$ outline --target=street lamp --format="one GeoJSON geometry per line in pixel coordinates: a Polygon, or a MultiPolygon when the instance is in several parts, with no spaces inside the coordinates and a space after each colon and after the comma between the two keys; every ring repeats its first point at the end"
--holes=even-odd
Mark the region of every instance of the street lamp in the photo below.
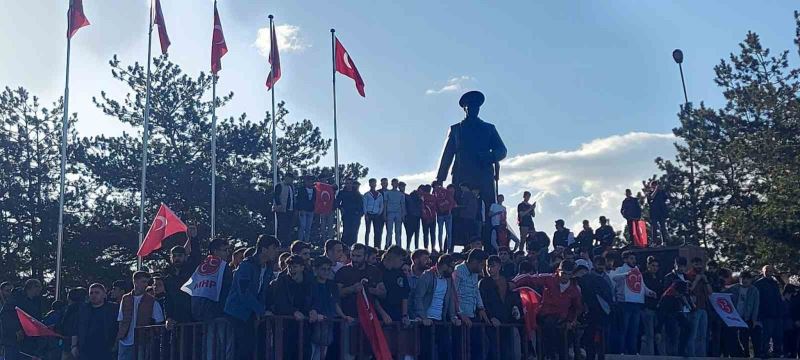
{"type": "MultiPolygon", "coordinates": [[[[697,207],[696,200],[694,167],[693,154],[693,148],[690,141],[687,142],[689,153],[690,183],[690,214],[691,220],[696,226],[697,207]]],[[[684,58],[682,50],[676,49],[671,53],[674,60],[679,66],[680,73],[684,97],[685,101],[684,108],[688,108],[688,99],[684,76],[682,69],[682,63],[684,58]]],[[[684,246],[688,242],[684,239],[684,246]]],[[[702,230],[704,234],[704,229],[702,229],[702,230]]]]}

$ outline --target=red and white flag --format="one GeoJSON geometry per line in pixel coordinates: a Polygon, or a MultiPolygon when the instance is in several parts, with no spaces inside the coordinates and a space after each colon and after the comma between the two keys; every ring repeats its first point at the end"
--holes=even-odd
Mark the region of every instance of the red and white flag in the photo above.
{"type": "Polygon", "coordinates": [[[645,293],[643,289],[643,277],[638,267],[634,267],[625,277],[624,281],[625,283],[624,292],[624,296],[625,302],[640,303],[644,303],[645,293]]]}
{"type": "Polygon", "coordinates": [[[363,331],[373,351],[374,358],[377,360],[392,360],[392,355],[376,312],[363,288],[360,295],[356,295],[357,300],[358,318],[363,331]]]}
{"type": "Polygon", "coordinates": [[[523,315],[525,326],[527,333],[531,338],[535,335],[535,331],[537,327],[537,316],[540,308],[541,300],[541,295],[531,288],[529,287],[521,287],[514,290],[519,292],[522,304],[523,315]]]}
{"type": "Polygon", "coordinates": [[[314,185],[315,189],[315,201],[314,212],[317,214],[325,215],[329,214],[333,212],[335,196],[335,190],[332,185],[320,182],[316,182],[314,185]]]}
{"type": "Polygon", "coordinates": [[[222,69],[221,58],[228,52],[217,8],[216,1],[214,2],[214,24],[212,37],[211,56],[211,73],[216,74],[222,69]]]}
{"type": "Polygon", "coordinates": [[[163,240],[174,234],[182,232],[187,232],[188,228],[166,205],[162,203],[137,253],[137,256],[144,257],[161,248],[163,240]]]}
{"type": "Polygon", "coordinates": [[[275,84],[279,80],[281,76],[281,72],[280,59],[279,55],[277,38],[274,25],[271,25],[270,34],[270,52],[268,61],[271,66],[271,70],[267,78],[266,83],[266,87],[271,90],[275,84]]]}
{"type": "Polygon", "coordinates": [[[648,246],[648,242],[646,222],[643,220],[635,220],[630,223],[634,226],[630,230],[633,237],[634,246],[641,248],[645,248],[648,246]]]}
{"type": "Polygon", "coordinates": [[[90,23],[85,15],[83,11],[82,0],[71,0],[68,11],[68,26],[67,37],[70,38],[81,28],[90,25],[90,23]]]}
{"type": "Polygon", "coordinates": [[[219,301],[223,280],[224,273],[227,263],[220,258],[209,254],[208,256],[196,269],[192,276],[186,283],[182,285],[181,290],[193,297],[201,297],[209,299],[216,302],[219,301]]]}
{"type": "Polygon", "coordinates": [[[63,337],[36,319],[18,307],[15,307],[16,313],[22,328],[26,336],[33,337],[63,337]]]}
{"type": "Polygon", "coordinates": [[[154,4],[151,2],[151,17],[153,20],[153,24],[158,26],[158,30],[161,49],[163,54],[167,54],[167,50],[171,43],[168,36],[165,22],[160,2],[160,0],[154,0],[154,4]]]}
{"type": "Polygon", "coordinates": [[[363,97],[365,97],[364,87],[365,85],[356,66],[352,60],[349,54],[337,38],[335,40],[335,69],[340,73],[353,79],[355,83],[358,93],[363,97]]]}
{"type": "Polygon", "coordinates": [[[728,327],[735,327],[748,328],[748,324],[743,320],[733,304],[732,299],[732,294],[726,293],[712,293],[709,300],[717,313],[723,320],[728,327]]]}

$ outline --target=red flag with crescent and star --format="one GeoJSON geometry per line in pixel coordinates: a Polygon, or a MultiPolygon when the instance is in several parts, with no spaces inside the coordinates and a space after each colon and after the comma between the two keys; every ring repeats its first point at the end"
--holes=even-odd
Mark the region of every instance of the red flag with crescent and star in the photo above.
{"type": "Polygon", "coordinates": [[[165,22],[160,2],[160,0],[155,0],[153,6],[151,6],[151,15],[153,20],[153,24],[158,26],[158,31],[161,49],[163,54],[167,54],[168,48],[171,44],[167,31],[165,22]]]}
{"type": "Polygon", "coordinates": [[[335,191],[334,186],[324,183],[320,182],[316,182],[314,185],[316,195],[315,198],[314,211],[316,214],[325,215],[329,214],[333,212],[335,195],[335,191]]]}
{"type": "Polygon", "coordinates": [[[70,38],[82,27],[90,25],[90,23],[85,15],[83,11],[82,0],[71,0],[68,12],[68,26],[67,37],[70,38]]]}
{"type": "Polygon", "coordinates": [[[363,97],[365,97],[364,87],[365,85],[356,66],[352,60],[349,54],[337,38],[335,40],[335,69],[340,73],[354,80],[358,93],[363,97]]]}
{"type": "Polygon", "coordinates": [[[275,31],[274,25],[272,25],[270,31],[270,52],[268,61],[271,66],[271,70],[266,81],[266,87],[271,90],[275,84],[280,79],[281,75],[280,57],[279,56],[277,37],[275,31]]]}
{"type": "Polygon", "coordinates": [[[137,256],[144,257],[161,248],[163,240],[172,235],[182,232],[187,232],[188,228],[166,205],[162,203],[147,234],[144,239],[137,253],[137,256]]]}
{"type": "Polygon", "coordinates": [[[358,315],[358,319],[362,329],[373,351],[374,358],[377,360],[392,360],[392,355],[380,321],[375,310],[364,289],[360,293],[356,295],[358,315]]]}
{"type": "Polygon", "coordinates": [[[519,292],[522,304],[523,318],[528,336],[532,338],[534,336],[537,325],[537,316],[540,308],[541,300],[541,296],[536,291],[529,287],[521,287],[514,290],[519,292]]]}
{"type": "Polygon", "coordinates": [[[22,328],[26,336],[33,337],[63,337],[36,319],[18,307],[15,307],[16,313],[22,328]]]}
{"type": "Polygon", "coordinates": [[[211,73],[216,74],[222,69],[221,58],[228,52],[217,8],[216,0],[214,6],[214,24],[212,37],[211,58],[211,73]]]}

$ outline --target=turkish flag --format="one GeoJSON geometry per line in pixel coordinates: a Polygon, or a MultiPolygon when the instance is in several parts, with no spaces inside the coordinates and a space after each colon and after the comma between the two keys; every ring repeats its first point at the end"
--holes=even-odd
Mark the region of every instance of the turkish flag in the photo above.
{"type": "Polygon", "coordinates": [[[358,93],[363,97],[365,97],[364,86],[364,82],[359,73],[349,54],[339,41],[337,37],[335,40],[335,69],[340,73],[353,79],[355,82],[358,93]]]}
{"type": "Polygon", "coordinates": [[[374,308],[371,304],[364,289],[362,289],[361,294],[356,296],[357,300],[358,319],[364,333],[372,348],[375,360],[392,360],[392,356],[380,322],[374,308]]]}
{"type": "Polygon", "coordinates": [[[16,313],[22,328],[26,336],[33,337],[63,337],[39,321],[28,314],[18,307],[15,307],[16,313]]]}
{"type": "Polygon", "coordinates": [[[537,327],[537,317],[540,306],[541,296],[536,291],[529,287],[521,287],[514,290],[519,292],[523,308],[523,316],[526,330],[528,335],[532,338],[537,327]]]}
{"type": "Polygon", "coordinates": [[[163,54],[167,54],[167,50],[171,43],[168,36],[165,22],[161,7],[160,0],[155,0],[154,8],[151,7],[151,16],[153,20],[153,24],[158,26],[158,30],[161,49],[163,54]]]}
{"type": "Polygon", "coordinates": [[[315,198],[314,211],[316,214],[325,215],[332,213],[333,211],[335,195],[335,191],[334,186],[325,183],[317,182],[314,184],[315,190],[315,198]]]}
{"type": "Polygon", "coordinates": [[[90,24],[83,11],[82,0],[71,0],[68,12],[68,26],[67,37],[70,38],[81,28],[90,24]]]}
{"type": "Polygon", "coordinates": [[[144,257],[161,248],[163,240],[174,234],[182,232],[187,232],[188,228],[166,205],[162,203],[147,234],[144,239],[137,253],[137,256],[144,257]]]}
{"type": "Polygon", "coordinates": [[[644,220],[635,220],[630,223],[634,226],[630,230],[633,237],[633,242],[636,247],[644,248],[648,246],[648,239],[646,223],[644,220]]]}
{"type": "Polygon", "coordinates": [[[268,89],[272,89],[276,82],[280,79],[281,75],[280,57],[279,56],[277,39],[275,31],[274,25],[272,25],[270,31],[270,47],[269,62],[271,65],[271,70],[266,81],[266,85],[268,89]]]}
{"type": "Polygon", "coordinates": [[[211,58],[211,72],[216,75],[222,68],[221,59],[228,51],[225,40],[221,23],[217,9],[216,2],[214,4],[214,25],[212,37],[211,58]]]}

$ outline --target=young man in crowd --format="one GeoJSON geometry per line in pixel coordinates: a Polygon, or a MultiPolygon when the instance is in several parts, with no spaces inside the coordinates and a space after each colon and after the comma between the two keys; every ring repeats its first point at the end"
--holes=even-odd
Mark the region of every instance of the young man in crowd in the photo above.
{"type": "Polygon", "coordinates": [[[335,273],[344,265],[343,258],[343,251],[344,245],[340,241],[331,239],[326,241],[324,247],[324,257],[328,258],[331,262],[331,270],[335,273]]]}
{"type": "Polygon", "coordinates": [[[654,256],[649,256],[646,261],[646,271],[643,275],[644,285],[656,293],[657,297],[645,297],[645,306],[641,312],[642,340],[640,350],[640,355],[655,355],[657,349],[659,355],[665,356],[665,350],[662,335],[662,322],[659,318],[658,309],[658,300],[663,292],[664,288],[663,280],[658,274],[660,267],[659,261],[654,256]]]}
{"type": "Polygon", "coordinates": [[[455,326],[460,326],[461,322],[457,315],[457,311],[455,299],[455,291],[452,281],[452,274],[454,267],[453,257],[447,253],[438,258],[436,267],[425,270],[420,277],[414,290],[413,301],[414,312],[418,321],[421,321],[423,326],[420,330],[421,350],[420,359],[433,359],[448,360],[453,359],[452,342],[450,330],[446,325],[434,325],[433,321],[449,321],[455,326]],[[432,326],[439,327],[435,330],[432,326]]]}
{"type": "Polygon", "coordinates": [[[765,265],[762,269],[762,277],[753,284],[758,289],[760,297],[759,314],[758,319],[761,323],[762,327],[762,334],[760,348],[756,355],[763,358],[769,356],[770,342],[772,345],[772,355],[780,356],[782,354],[783,336],[783,305],[779,283],[775,276],[775,270],[773,266],[769,265],[765,265]]]}
{"type": "Polygon", "coordinates": [[[534,224],[533,219],[535,216],[536,201],[532,204],[530,203],[531,193],[528,191],[524,191],[523,196],[523,201],[517,205],[517,220],[520,232],[520,239],[519,250],[525,251],[526,242],[525,239],[528,239],[529,234],[534,230],[534,224]]]}
{"type": "Polygon", "coordinates": [[[647,196],[647,200],[649,207],[651,237],[652,241],[656,244],[656,232],[658,232],[660,236],[660,244],[665,245],[669,242],[669,236],[666,227],[666,222],[668,211],[667,205],[668,195],[664,188],[659,186],[659,182],[653,179],[648,186],[643,183],[647,196]]]}
{"type": "Polygon", "coordinates": [[[575,262],[576,264],[574,276],[581,290],[582,301],[585,311],[580,321],[585,327],[581,339],[575,339],[580,341],[583,345],[587,355],[587,359],[591,360],[604,358],[605,354],[604,326],[607,322],[610,314],[610,305],[613,300],[613,295],[611,290],[603,278],[595,272],[590,269],[591,264],[584,259],[580,259],[575,262]]]}
{"type": "Polygon", "coordinates": [[[306,260],[300,255],[291,255],[287,261],[287,271],[280,274],[270,285],[272,296],[272,309],[274,314],[284,316],[292,316],[295,321],[288,321],[283,323],[285,334],[283,348],[285,358],[289,359],[298,358],[298,343],[302,343],[305,348],[309,339],[308,332],[303,332],[303,338],[299,338],[298,323],[306,320],[311,307],[311,293],[310,289],[311,279],[305,277],[306,260]]]}
{"type": "Polygon", "coordinates": [[[671,356],[689,356],[688,352],[691,333],[691,325],[689,319],[689,315],[695,306],[690,295],[689,282],[687,278],[686,273],[688,266],[688,260],[684,257],[676,257],[673,271],[666,275],[664,280],[665,290],[659,303],[659,308],[664,315],[665,325],[664,323],[666,350],[666,355],[671,356]]]}
{"type": "Polygon", "coordinates": [[[236,358],[242,360],[251,358],[255,343],[254,324],[257,317],[266,314],[270,304],[269,289],[269,283],[272,279],[271,265],[275,262],[280,245],[280,241],[273,236],[261,235],[257,241],[254,254],[245,258],[233,274],[233,282],[224,309],[230,320],[234,330],[236,346],[236,358]]]}
{"type": "Polygon", "coordinates": [[[422,205],[421,215],[422,233],[424,248],[428,249],[430,243],[430,249],[435,250],[436,248],[436,235],[435,231],[436,225],[436,200],[432,193],[432,187],[429,185],[421,185],[418,190],[422,205]]]}
{"type": "Polygon", "coordinates": [[[369,187],[369,191],[363,194],[363,209],[365,217],[365,233],[364,244],[369,245],[370,230],[374,232],[373,245],[377,248],[381,247],[383,227],[384,223],[384,197],[383,192],[376,190],[377,180],[373,178],[368,181],[369,187]]]}
{"type": "Polygon", "coordinates": [[[507,215],[507,210],[505,206],[503,206],[504,196],[501,194],[497,196],[497,202],[491,205],[489,210],[490,222],[492,227],[491,230],[491,237],[490,239],[492,247],[491,251],[496,252],[500,246],[509,247],[509,242],[507,232],[507,225],[506,221],[507,215]]]}
{"type": "Polygon", "coordinates": [[[359,229],[361,222],[361,218],[364,214],[364,206],[363,197],[358,192],[359,183],[351,180],[347,180],[343,189],[336,195],[336,208],[339,209],[342,217],[342,242],[349,247],[356,243],[359,229]]]}
{"type": "Polygon", "coordinates": [[[632,191],[629,189],[625,189],[625,198],[622,203],[621,207],[620,212],[623,217],[627,222],[627,227],[631,233],[629,239],[633,239],[632,233],[634,226],[634,222],[641,219],[642,211],[640,203],[638,198],[632,196],[632,191]]]}
{"type": "Polygon", "coordinates": [[[410,292],[408,282],[401,268],[407,253],[399,245],[393,245],[386,251],[378,268],[382,275],[382,281],[386,290],[384,295],[378,297],[379,301],[376,305],[376,309],[386,327],[384,330],[391,352],[399,359],[416,356],[416,339],[412,330],[406,327],[410,325],[409,306],[409,296],[410,292]],[[390,326],[397,322],[402,322],[404,327],[390,326]]]}
{"type": "Polygon", "coordinates": [[[70,353],[75,360],[111,360],[118,327],[117,318],[118,304],[106,301],[106,293],[105,288],[102,284],[96,283],[89,286],[89,302],[79,304],[78,318],[76,324],[75,335],[70,338],[71,348],[70,353]]]}
{"type": "MultiPolygon", "coordinates": [[[[118,323],[118,330],[116,338],[118,341],[118,360],[133,360],[135,356],[134,339],[135,327],[146,326],[161,323],[165,321],[163,310],[154,297],[144,292],[151,281],[152,277],[148,272],[138,271],[133,274],[133,291],[123,296],[120,304],[117,319],[118,323]]],[[[166,326],[170,327],[169,322],[166,326]]]]}
{"type": "Polygon", "coordinates": [[[573,272],[577,269],[574,262],[565,260],[561,262],[556,273],[535,275],[519,274],[513,281],[517,287],[543,287],[541,305],[538,316],[538,322],[541,329],[543,352],[545,356],[553,358],[557,355],[559,359],[567,360],[567,346],[563,332],[574,330],[577,324],[577,317],[583,310],[580,290],[576,284],[572,282],[573,272]]]}
{"type": "Polygon", "coordinates": [[[398,179],[392,179],[391,184],[392,188],[383,192],[384,202],[384,220],[386,223],[387,234],[386,235],[386,248],[390,247],[393,243],[393,238],[396,239],[396,244],[401,247],[402,225],[402,221],[406,214],[405,195],[398,187],[399,183],[398,179]]]}
{"type": "MultiPolygon", "coordinates": [[[[335,275],[335,280],[338,286],[340,297],[341,308],[345,315],[356,318],[358,316],[356,296],[362,296],[362,292],[366,293],[372,303],[374,303],[374,296],[385,296],[386,290],[381,277],[380,271],[376,268],[366,263],[365,253],[367,247],[363,244],[357,243],[352,246],[350,254],[351,262],[340,269],[335,275]]],[[[358,334],[361,330],[352,325],[349,330],[341,335],[344,337],[342,342],[346,347],[344,350],[348,356],[359,356],[360,348],[351,348],[350,335],[351,332],[358,334]]]]}
{"type": "Polygon", "coordinates": [[[290,243],[293,239],[293,232],[294,216],[296,208],[295,203],[296,192],[294,186],[294,175],[289,173],[284,176],[283,181],[275,186],[273,201],[273,210],[276,214],[277,218],[277,238],[281,241],[286,244],[290,243]]]}
{"type": "MultiPolygon", "coordinates": [[[[474,249],[469,252],[466,262],[455,267],[453,277],[453,281],[455,289],[456,301],[458,305],[458,314],[462,322],[470,329],[469,334],[470,338],[469,345],[470,358],[476,359],[480,357],[482,353],[482,341],[480,328],[478,326],[472,327],[473,322],[482,321],[485,323],[489,323],[482,300],[479,289],[479,275],[483,270],[487,255],[483,250],[478,249],[474,249]]],[[[467,356],[460,354],[462,358],[467,356]]]]}
{"type": "Polygon", "coordinates": [[[710,283],[706,275],[704,262],[700,257],[696,257],[691,260],[692,268],[690,278],[690,294],[694,298],[695,308],[690,314],[689,319],[690,319],[692,339],[689,345],[689,352],[690,356],[703,357],[707,356],[708,330],[708,321],[709,300],[712,290],[710,283]]]}
{"type": "MultiPolygon", "coordinates": [[[[410,291],[413,295],[418,279],[423,273],[430,268],[431,257],[429,252],[424,249],[416,249],[411,256],[411,273],[408,279],[410,291]]],[[[409,307],[410,316],[413,318],[414,314],[413,302],[409,307]]]]}
{"type": "Polygon", "coordinates": [[[730,293],[732,302],[743,321],[747,322],[748,328],[731,328],[727,327],[725,332],[728,346],[727,351],[729,355],[748,358],[755,355],[759,352],[760,338],[760,333],[759,329],[762,325],[758,320],[760,308],[760,296],[758,288],[753,286],[754,278],[753,274],[748,271],[742,271],[739,276],[739,283],[733,285],[724,291],[730,293]],[[752,354],[750,344],[752,340],[753,348],[752,354]]]}
{"type": "Polygon", "coordinates": [[[436,215],[438,231],[437,235],[438,243],[438,249],[444,249],[444,245],[452,241],[452,230],[453,222],[452,211],[455,206],[455,189],[448,186],[448,188],[443,187],[442,181],[437,180],[432,183],[432,194],[435,198],[436,210],[436,215]],[[446,242],[445,239],[445,233],[446,235],[446,242]]]}
{"type": "Polygon", "coordinates": [[[316,192],[314,186],[313,178],[310,176],[305,176],[304,181],[303,188],[298,191],[296,198],[296,206],[298,214],[298,234],[297,238],[301,241],[305,242],[309,242],[314,218],[314,210],[316,199],[316,192]]]}
{"type": "Polygon", "coordinates": [[[593,246],[594,236],[594,231],[590,225],[589,220],[582,220],[582,229],[576,238],[572,248],[579,252],[586,251],[588,252],[592,250],[593,246]]]}
{"type": "Polygon", "coordinates": [[[311,331],[311,360],[321,360],[326,358],[327,354],[328,348],[333,342],[335,324],[331,320],[337,316],[349,323],[354,321],[353,317],[348,316],[343,313],[339,303],[339,292],[336,283],[333,281],[332,262],[328,257],[323,256],[312,259],[312,264],[314,276],[310,289],[310,303],[309,320],[312,324],[311,331]]]}
{"type": "Polygon", "coordinates": [[[228,264],[231,271],[236,270],[245,257],[245,252],[248,250],[244,246],[233,251],[231,262],[228,264]]]}
{"type": "Polygon", "coordinates": [[[296,255],[301,257],[306,267],[307,272],[310,272],[311,254],[311,248],[309,244],[305,242],[298,240],[293,241],[290,246],[290,251],[291,255],[296,255]]]}
{"type": "Polygon", "coordinates": [[[604,252],[609,250],[613,245],[614,240],[616,236],[616,233],[611,225],[608,224],[608,219],[604,216],[599,216],[599,222],[601,226],[595,230],[595,239],[597,243],[597,247],[600,247],[604,252]]]}
{"type": "MultiPolygon", "coordinates": [[[[189,250],[187,255],[187,249],[182,246],[175,246],[170,251],[170,265],[166,271],[166,275],[163,279],[166,300],[163,304],[166,319],[177,324],[190,323],[194,321],[191,310],[191,297],[185,292],[180,289],[189,279],[200,262],[200,257],[199,242],[195,242],[196,236],[190,239],[193,243],[195,251],[189,250]]],[[[171,334],[170,341],[177,341],[177,335],[182,336],[181,340],[187,348],[191,348],[192,339],[190,332],[182,332],[182,334],[171,334]]],[[[190,349],[185,355],[191,357],[193,349],[190,349]]]]}
{"type": "Polygon", "coordinates": [[[622,256],[624,263],[610,275],[615,284],[615,292],[616,302],[619,304],[622,311],[622,322],[621,333],[622,343],[621,349],[628,355],[636,355],[638,347],[641,313],[646,297],[656,297],[655,292],[648,288],[642,279],[643,277],[637,266],[637,261],[636,256],[631,250],[623,252],[622,256]]]}
{"type": "Polygon", "coordinates": [[[3,306],[0,318],[0,334],[2,334],[2,345],[4,346],[6,359],[22,359],[20,352],[31,354],[38,354],[41,348],[41,343],[37,338],[25,336],[17,316],[15,308],[18,307],[37,320],[43,320],[46,299],[42,295],[42,285],[40,281],[36,279],[27,279],[22,290],[13,292],[8,302],[3,306]]]}
{"type": "Polygon", "coordinates": [[[122,300],[122,296],[130,291],[130,282],[126,280],[117,280],[112,283],[112,288],[108,293],[109,301],[112,302],[118,303],[122,300]]]}
{"type": "Polygon", "coordinates": [[[563,248],[567,248],[574,243],[574,236],[570,229],[564,227],[565,223],[563,219],[559,219],[555,221],[555,226],[556,230],[553,236],[553,245],[555,249],[559,247],[563,248]]]}
{"type": "MultiPolygon", "coordinates": [[[[409,250],[412,239],[414,240],[415,248],[419,248],[419,235],[422,212],[422,201],[418,190],[414,190],[405,197],[406,213],[404,224],[407,240],[406,239],[407,248],[409,250]]],[[[405,192],[405,184],[401,182],[401,191],[405,192]]]]}
{"type": "Polygon", "coordinates": [[[511,253],[510,249],[506,246],[501,246],[498,250],[498,256],[501,262],[500,274],[504,277],[509,280],[514,278],[517,274],[517,264],[513,261],[511,257],[511,253]]]}
{"type": "MultiPolygon", "coordinates": [[[[501,274],[501,260],[499,256],[493,255],[486,260],[486,273],[490,276],[479,280],[479,286],[480,294],[492,327],[497,327],[503,324],[509,324],[517,322],[521,319],[522,304],[518,292],[513,292],[513,283],[501,274]]],[[[487,333],[488,339],[488,354],[490,359],[513,359],[518,357],[514,352],[514,339],[516,335],[512,328],[500,328],[498,340],[498,333],[492,329],[488,329],[487,333]]]]}

